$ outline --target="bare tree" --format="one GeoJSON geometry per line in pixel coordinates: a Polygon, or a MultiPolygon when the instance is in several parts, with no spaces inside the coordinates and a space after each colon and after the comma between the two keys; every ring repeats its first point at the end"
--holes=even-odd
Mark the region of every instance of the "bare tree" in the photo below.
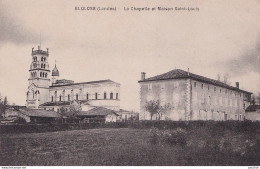
{"type": "Polygon", "coordinates": [[[258,92],[258,93],[255,99],[256,99],[257,104],[260,105],[260,92],[258,92]]]}
{"type": "Polygon", "coordinates": [[[223,81],[225,84],[229,84],[229,74],[227,73],[226,72],[223,78],[223,81]]]}
{"type": "Polygon", "coordinates": [[[173,108],[170,103],[166,104],[161,106],[160,104],[158,113],[159,119],[160,120],[161,120],[163,115],[165,115],[173,108]]]}
{"type": "Polygon", "coordinates": [[[147,101],[145,106],[146,110],[147,111],[150,113],[151,121],[153,116],[153,115],[158,114],[160,106],[159,100],[156,101],[152,100],[148,102],[147,101]]]}
{"type": "Polygon", "coordinates": [[[1,117],[5,117],[5,112],[7,107],[8,101],[7,102],[7,97],[5,97],[3,102],[2,100],[0,103],[0,115],[1,117]]]}
{"type": "Polygon", "coordinates": [[[220,81],[221,81],[221,74],[218,73],[217,76],[217,80],[220,81]]]}
{"type": "Polygon", "coordinates": [[[152,121],[152,117],[155,115],[159,115],[156,118],[156,119],[161,120],[163,115],[163,114],[167,114],[170,109],[171,111],[172,107],[170,103],[163,105],[162,106],[160,100],[155,101],[153,100],[148,102],[147,102],[145,106],[147,112],[148,111],[150,114],[151,119],[152,121]]]}

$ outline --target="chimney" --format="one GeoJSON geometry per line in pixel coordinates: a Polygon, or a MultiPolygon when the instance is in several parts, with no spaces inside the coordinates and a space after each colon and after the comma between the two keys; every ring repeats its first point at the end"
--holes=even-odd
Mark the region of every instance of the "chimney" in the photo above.
{"type": "Polygon", "coordinates": [[[146,73],[145,72],[141,72],[141,80],[145,80],[145,75],[146,73]]]}
{"type": "Polygon", "coordinates": [[[236,82],[236,86],[239,90],[239,82],[236,82]]]}

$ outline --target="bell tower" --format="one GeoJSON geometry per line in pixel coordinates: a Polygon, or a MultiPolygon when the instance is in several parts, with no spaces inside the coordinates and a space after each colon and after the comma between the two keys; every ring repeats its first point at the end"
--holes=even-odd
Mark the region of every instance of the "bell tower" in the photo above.
{"type": "Polygon", "coordinates": [[[28,78],[29,84],[27,94],[27,98],[26,102],[27,108],[39,109],[38,108],[38,106],[43,103],[47,102],[49,97],[50,74],[50,73],[48,61],[49,53],[48,47],[46,50],[47,51],[41,50],[41,46],[38,46],[38,50],[34,50],[34,48],[32,48],[31,57],[32,55],[32,60],[29,71],[29,80],[28,78]]]}

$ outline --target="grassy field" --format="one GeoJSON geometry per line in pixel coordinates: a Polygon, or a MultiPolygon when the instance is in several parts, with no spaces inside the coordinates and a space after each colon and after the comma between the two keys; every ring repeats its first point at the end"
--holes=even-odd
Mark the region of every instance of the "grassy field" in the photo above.
{"type": "Polygon", "coordinates": [[[260,152],[259,133],[255,134],[237,133],[229,130],[221,132],[221,134],[209,132],[207,129],[196,129],[188,131],[186,135],[187,139],[187,145],[183,146],[163,144],[151,144],[150,129],[134,129],[124,128],[114,129],[108,128],[106,129],[99,129],[79,130],[39,133],[15,134],[6,134],[0,136],[0,166],[9,165],[16,166],[45,165],[132,165],[136,166],[145,165],[149,166],[154,165],[260,165],[259,160],[260,152]]]}

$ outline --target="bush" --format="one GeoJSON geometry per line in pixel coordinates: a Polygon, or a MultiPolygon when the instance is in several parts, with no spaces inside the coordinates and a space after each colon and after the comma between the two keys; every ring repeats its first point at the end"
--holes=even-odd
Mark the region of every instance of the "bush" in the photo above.
{"type": "Polygon", "coordinates": [[[25,122],[27,121],[23,118],[19,117],[16,118],[18,119],[15,119],[14,123],[23,124],[27,123],[25,122]]]}
{"type": "Polygon", "coordinates": [[[161,144],[176,145],[185,146],[187,144],[186,131],[184,129],[180,128],[175,129],[171,130],[167,129],[168,130],[160,130],[157,128],[152,128],[149,133],[150,133],[150,143],[155,145],[156,144],[161,144]]]}

